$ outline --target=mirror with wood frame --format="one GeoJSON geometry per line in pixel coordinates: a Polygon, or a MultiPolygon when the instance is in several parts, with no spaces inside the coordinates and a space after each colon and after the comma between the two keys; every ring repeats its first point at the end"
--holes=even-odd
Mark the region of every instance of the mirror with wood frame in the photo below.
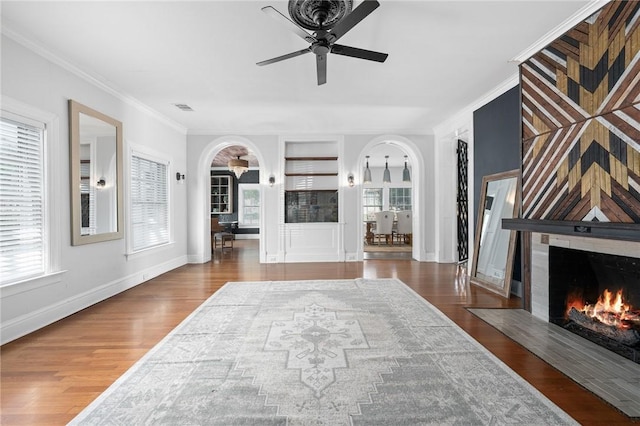
{"type": "Polygon", "coordinates": [[[516,218],[518,214],[520,194],[519,170],[513,170],[483,177],[477,222],[474,253],[470,281],[474,284],[509,298],[514,260],[517,231],[502,229],[502,219],[509,219],[516,218]]]}
{"type": "Polygon", "coordinates": [[[123,207],[123,146],[121,122],[77,102],[69,99],[71,201],[72,245],[79,245],[123,238],[123,207]]]}

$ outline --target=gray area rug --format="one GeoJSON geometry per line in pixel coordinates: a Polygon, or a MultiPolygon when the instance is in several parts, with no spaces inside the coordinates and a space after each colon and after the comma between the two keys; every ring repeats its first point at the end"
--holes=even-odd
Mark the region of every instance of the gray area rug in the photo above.
{"type": "Polygon", "coordinates": [[[332,281],[243,282],[228,283],[204,303],[97,399],[74,419],[71,424],[159,425],[409,425],[424,424],[447,425],[491,425],[504,424],[549,425],[576,424],[571,418],[486,350],[443,314],[397,279],[357,279],[332,281]]]}

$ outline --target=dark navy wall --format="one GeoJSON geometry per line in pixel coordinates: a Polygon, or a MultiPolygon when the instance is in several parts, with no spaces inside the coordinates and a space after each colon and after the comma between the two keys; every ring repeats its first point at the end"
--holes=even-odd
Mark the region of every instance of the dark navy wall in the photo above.
{"type": "Polygon", "coordinates": [[[475,111],[473,115],[474,142],[474,223],[477,223],[477,214],[483,176],[520,168],[521,161],[520,154],[521,135],[520,130],[520,107],[519,86],[516,86],[486,105],[475,111]]]}
{"type": "Polygon", "coordinates": [[[247,184],[252,183],[260,183],[259,180],[259,170],[248,170],[248,171],[244,173],[240,176],[239,183],[247,184]]]}
{"type": "MultiPolygon", "coordinates": [[[[521,141],[520,118],[520,86],[516,86],[474,112],[473,117],[474,139],[474,197],[473,224],[477,223],[478,206],[483,176],[521,168],[521,160],[520,147],[521,141]]],[[[520,281],[521,277],[520,252],[520,243],[518,238],[514,263],[513,279],[520,281]]]]}

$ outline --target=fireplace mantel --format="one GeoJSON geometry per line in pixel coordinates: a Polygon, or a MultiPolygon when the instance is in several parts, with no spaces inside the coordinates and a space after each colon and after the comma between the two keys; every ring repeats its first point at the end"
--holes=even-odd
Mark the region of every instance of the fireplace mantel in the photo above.
{"type": "Polygon", "coordinates": [[[560,221],[521,219],[503,219],[502,224],[503,229],[533,232],[596,238],[616,240],[640,242],[640,224],[626,223],[598,222],[576,221],[560,221]]]}

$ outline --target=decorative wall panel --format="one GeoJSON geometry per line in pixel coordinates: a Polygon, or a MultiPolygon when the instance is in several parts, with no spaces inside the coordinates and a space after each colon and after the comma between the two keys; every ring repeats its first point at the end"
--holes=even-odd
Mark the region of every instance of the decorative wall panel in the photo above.
{"type": "Polygon", "coordinates": [[[457,212],[458,262],[463,262],[468,260],[468,172],[468,142],[458,139],[457,156],[457,212]]]}
{"type": "Polygon", "coordinates": [[[522,124],[523,218],[530,219],[640,223],[640,1],[613,1],[522,64],[520,70],[522,93],[522,124]]]}

